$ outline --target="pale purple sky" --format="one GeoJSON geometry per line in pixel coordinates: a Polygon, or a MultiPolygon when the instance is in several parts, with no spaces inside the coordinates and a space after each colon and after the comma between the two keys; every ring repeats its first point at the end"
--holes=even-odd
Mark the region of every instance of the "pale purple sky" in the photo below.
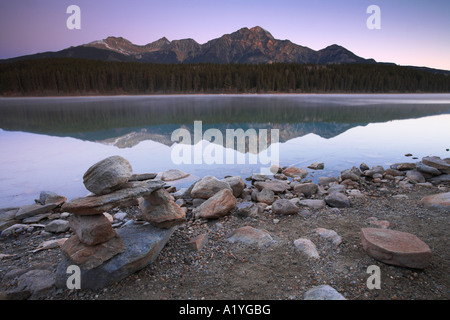
{"type": "Polygon", "coordinates": [[[202,0],[167,0],[163,1],[143,0],[12,0],[0,2],[0,59],[46,51],[56,51],[112,36],[121,36],[137,44],[147,44],[164,36],[171,40],[190,38],[202,43],[245,27],[261,26],[278,39],[288,39],[297,44],[319,50],[331,44],[338,44],[365,58],[373,58],[378,61],[393,62],[402,65],[424,66],[450,70],[450,0],[280,0],[276,1],[254,0],[230,0],[224,1],[202,0]],[[381,30],[369,30],[366,26],[366,21],[369,16],[366,12],[367,6],[375,4],[381,8],[381,30]],[[67,30],[66,21],[69,16],[66,12],[67,7],[73,4],[81,8],[81,30],[67,30]]]}

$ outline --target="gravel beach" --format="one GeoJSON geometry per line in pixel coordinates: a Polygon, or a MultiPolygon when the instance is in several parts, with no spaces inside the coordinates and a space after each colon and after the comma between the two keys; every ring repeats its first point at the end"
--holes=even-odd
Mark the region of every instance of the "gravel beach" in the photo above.
{"type": "MultiPolygon", "coordinates": [[[[306,206],[304,194],[289,192],[276,194],[275,199],[289,199],[299,210],[294,214],[275,214],[272,205],[253,201],[257,208],[249,214],[243,214],[239,204],[248,202],[256,181],[246,181],[246,194],[236,198],[236,208],[222,217],[213,219],[196,218],[193,212],[193,198],[174,197],[186,213],[186,221],[178,226],[154,262],[120,281],[99,289],[72,290],[57,288],[51,283],[38,292],[23,290],[27,285],[22,275],[33,270],[53,275],[65,255],[57,245],[37,251],[44,241],[67,238],[74,233],[69,229],[62,232],[47,232],[45,226],[56,220],[64,220],[66,215],[57,212],[0,238],[0,293],[2,299],[91,300],[144,300],[303,300],[308,289],[328,284],[348,300],[446,300],[450,298],[450,280],[448,274],[450,263],[450,251],[447,246],[450,229],[447,209],[436,210],[424,205],[421,201],[426,196],[449,192],[449,183],[412,183],[408,178],[386,179],[386,171],[381,179],[361,179],[343,192],[351,206],[333,207],[327,204],[318,208],[306,206]],[[432,255],[429,264],[425,269],[406,268],[384,263],[368,255],[361,245],[361,228],[385,228],[413,234],[429,246],[432,255]],[[249,241],[230,241],[230,234],[241,227],[250,227],[263,232],[271,239],[267,242],[259,242],[260,238],[249,241]],[[298,239],[308,239],[315,245],[318,257],[310,258],[293,244],[298,239]],[[368,289],[367,282],[369,276],[368,267],[374,265],[380,268],[380,289],[368,289]],[[318,228],[334,231],[338,239],[321,235],[318,228]]],[[[139,221],[142,217],[138,205],[110,209],[113,228],[120,228],[127,221],[139,221]]],[[[318,192],[309,196],[308,200],[326,199],[330,189],[343,184],[339,183],[319,187],[318,192]]],[[[289,177],[289,184],[296,185],[289,177]]]]}

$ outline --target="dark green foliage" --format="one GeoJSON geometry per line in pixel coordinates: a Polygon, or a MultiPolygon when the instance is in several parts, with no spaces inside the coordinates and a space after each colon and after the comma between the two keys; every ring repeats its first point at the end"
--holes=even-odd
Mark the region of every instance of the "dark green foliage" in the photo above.
{"type": "Polygon", "coordinates": [[[129,62],[111,62],[66,58],[49,58],[45,59],[19,61],[0,64],[0,94],[4,96],[79,95],[149,94],[200,93],[383,93],[450,92],[450,76],[393,65],[371,64],[337,64],[329,65],[279,64],[152,64],[129,62]]]}

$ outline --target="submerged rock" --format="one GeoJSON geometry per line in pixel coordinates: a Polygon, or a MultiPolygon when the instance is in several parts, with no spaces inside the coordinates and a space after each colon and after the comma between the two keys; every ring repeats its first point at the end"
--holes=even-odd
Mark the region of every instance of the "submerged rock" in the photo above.
{"type": "Polygon", "coordinates": [[[324,169],[324,163],[320,162],[315,162],[308,166],[309,169],[316,170],[320,170],[324,169]]]}

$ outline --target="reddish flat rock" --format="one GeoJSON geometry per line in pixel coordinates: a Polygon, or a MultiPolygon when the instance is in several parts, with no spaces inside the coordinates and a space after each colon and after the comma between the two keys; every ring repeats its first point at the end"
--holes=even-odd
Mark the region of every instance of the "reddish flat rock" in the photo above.
{"type": "Polygon", "coordinates": [[[413,234],[386,229],[374,228],[363,228],[361,231],[361,236],[362,246],[368,255],[384,263],[398,266],[421,269],[425,268],[430,263],[431,252],[430,248],[422,241],[413,234]]]}
{"type": "Polygon", "coordinates": [[[422,198],[421,203],[423,204],[430,209],[439,210],[450,212],[450,192],[446,192],[448,193],[444,193],[433,195],[432,195],[422,198]]]}

